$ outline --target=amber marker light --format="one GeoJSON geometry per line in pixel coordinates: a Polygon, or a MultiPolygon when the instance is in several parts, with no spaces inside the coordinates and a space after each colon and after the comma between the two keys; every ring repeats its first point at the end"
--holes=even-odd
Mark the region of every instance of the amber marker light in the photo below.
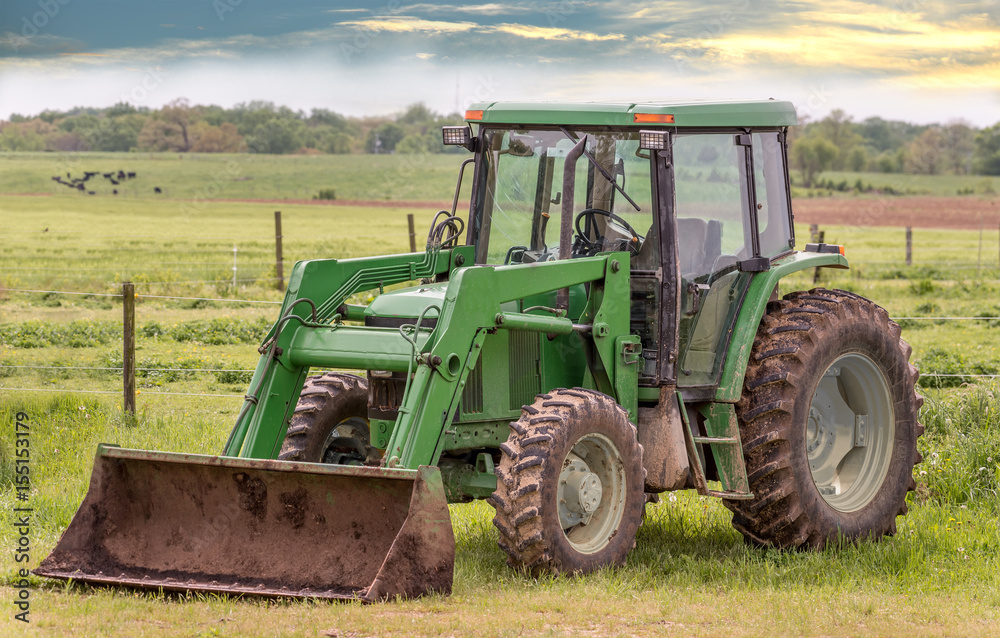
{"type": "Polygon", "coordinates": [[[673,114],[633,113],[633,123],[650,124],[672,124],[675,122],[673,114]]]}
{"type": "Polygon", "coordinates": [[[482,120],[484,112],[483,110],[467,110],[465,113],[465,120],[482,120]]]}

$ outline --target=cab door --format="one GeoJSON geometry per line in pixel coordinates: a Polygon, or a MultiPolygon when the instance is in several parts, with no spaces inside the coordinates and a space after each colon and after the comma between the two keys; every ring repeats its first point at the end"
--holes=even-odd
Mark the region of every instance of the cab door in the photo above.
{"type": "Polygon", "coordinates": [[[677,374],[677,386],[690,389],[705,388],[707,395],[717,386],[733,326],[753,274],[769,267],[770,258],[789,250],[792,244],[782,131],[712,131],[677,134],[671,138],[674,191],[673,206],[679,273],[677,293],[681,301],[678,321],[679,343],[677,374]]]}

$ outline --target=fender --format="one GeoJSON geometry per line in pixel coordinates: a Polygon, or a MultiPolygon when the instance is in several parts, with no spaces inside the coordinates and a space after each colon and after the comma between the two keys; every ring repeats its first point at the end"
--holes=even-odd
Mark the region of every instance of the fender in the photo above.
{"type": "Polygon", "coordinates": [[[720,381],[714,400],[718,402],[735,403],[741,398],[744,379],[755,336],[765,311],[768,300],[780,280],[789,274],[810,268],[825,267],[849,269],[848,261],[843,255],[835,253],[795,252],[775,259],[771,264],[769,270],[755,274],[751,281],[735,324],[728,348],[720,381]]]}

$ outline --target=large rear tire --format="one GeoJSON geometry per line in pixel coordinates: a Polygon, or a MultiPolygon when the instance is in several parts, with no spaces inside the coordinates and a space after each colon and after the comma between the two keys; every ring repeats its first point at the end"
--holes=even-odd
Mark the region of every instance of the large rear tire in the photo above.
{"type": "Polygon", "coordinates": [[[351,465],[363,464],[377,460],[379,456],[378,451],[371,447],[367,412],[368,390],[367,380],[353,375],[337,373],[327,373],[307,378],[294,412],[278,458],[282,460],[351,465]]]}
{"type": "Polygon", "coordinates": [[[610,397],[595,391],[580,388],[554,390],[549,394],[538,395],[532,405],[523,407],[520,420],[511,423],[509,440],[500,446],[502,456],[497,471],[497,489],[489,500],[497,512],[493,521],[500,533],[499,546],[508,554],[508,564],[536,575],[547,572],[556,574],[587,573],[605,566],[621,565],[634,545],[645,502],[642,450],[626,412],[610,397]]]}
{"type": "Polygon", "coordinates": [[[757,333],[745,379],[743,397],[736,407],[753,500],[724,502],[733,513],[733,525],[751,543],[764,546],[822,548],[840,538],[851,540],[895,534],[895,518],[906,513],[906,491],[914,489],[913,468],[920,459],[915,442],[924,430],[917,420],[922,399],[914,390],[919,372],[908,362],[912,348],[900,339],[900,329],[882,308],[866,299],[845,291],[817,289],[789,294],[781,301],[771,302],[757,333]]]}

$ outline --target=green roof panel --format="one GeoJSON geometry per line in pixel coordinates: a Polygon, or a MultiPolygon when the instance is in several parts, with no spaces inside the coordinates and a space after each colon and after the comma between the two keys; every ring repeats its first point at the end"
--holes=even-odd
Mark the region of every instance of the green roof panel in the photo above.
{"type": "Polygon", "coordinates": [[[766,100],[756,101],[678,99],[635,103],[495,102],[475,103],[468,107],[470,111],[483,110],[483,120],[468,120],[472,123],[583,126],[634,126],[638,128],[674,127],[778,127],[798,124],[793,104],[787,101],[766,100]],[[635,123],[633,116],[637,113],[673,115],[674,123],[635,123]]]}

